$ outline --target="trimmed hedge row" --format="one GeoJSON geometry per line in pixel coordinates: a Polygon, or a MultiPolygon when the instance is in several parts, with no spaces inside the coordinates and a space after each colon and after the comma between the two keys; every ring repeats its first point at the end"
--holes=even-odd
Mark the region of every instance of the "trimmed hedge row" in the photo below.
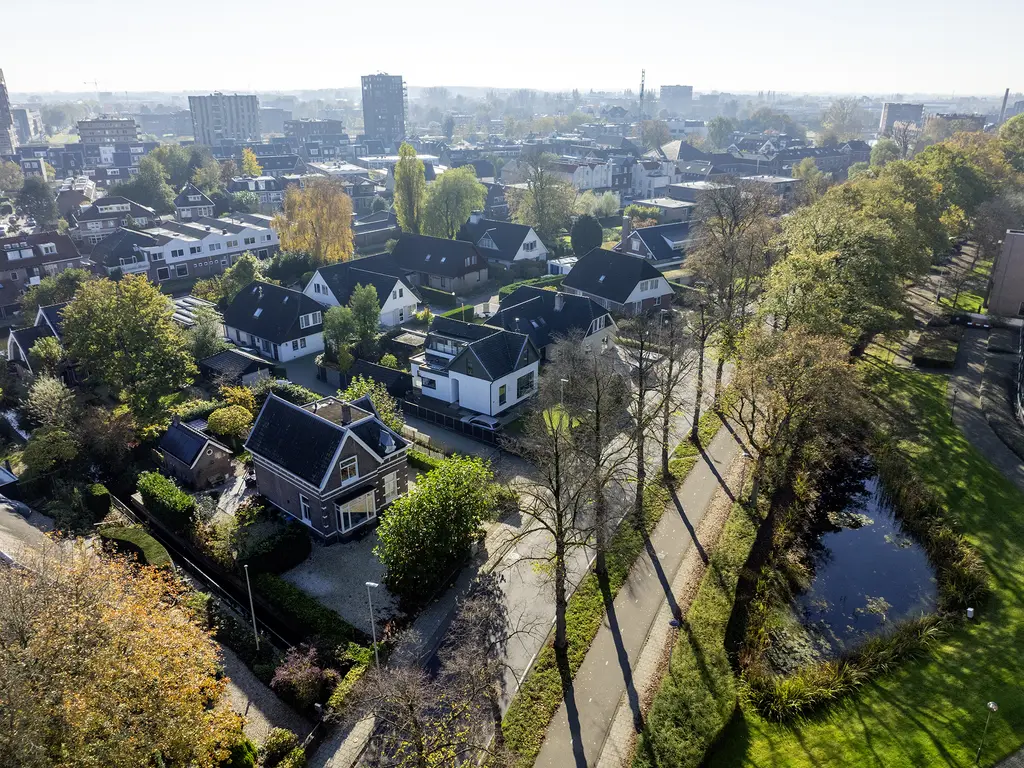
{"type": "Polygon", "coordinates": [[[99,534],[103,539],[114,542],[117,547],[136,553],[144,564],[160,568],[171,566],[171,559],[167,549],[141,527],[115,526],[107,526],[99,529],[99,534]]]}
{"type": "Polygon", "coordinates": [[[171,409],[172,413],[178,416],[183,422],[187,422],[197,419],[205,419],[216,410],[227,405],[226,401],[220,400],[190,400],[175,406],[171,409]]]}
{"type": "Polygon", "coordinates": [[[448,292],[421,285],[416,289],[424,303],[440,306],[454,307],[457,302],[454,292],[448,292]]]}
{"type": "Polygon", "coordinates": [[[444,317],[461,320],[468,322],[473,322],[475,315],[475,307],[472,305],[463,305],[442,313],[443,318],[444,317]]]}
{"type": "Polygon", "coordinates": [[[559,286],[564,279],[564,275],[546,275],[540,277],[513,282],[501,288],[498,293],[499,301],[505,298],[520,287],[525,286],[541,287],[554,286],[559,286]]]}
{"type": "Polygon", "coordinates": [[[328,700],[327,705],[336,713],[342,711],[345,705],[345,701],[355,686],[367,671],[369,666],[363,664],[359,664],[350,668],[346,675],[338,684],[328,700]]]}
{"type": "Polygon", "coordinates": [[[179,488],[177,484],[157,472],[150,471],[141,473],[138,479],[138,488],[146,509],[175,531],[181,531],[189,527],[195,515],[196,509],[195,499],[179,488]]]}
{"type": "Polygon", "coordinates": [[[331,653],[351,642],[365,645],[365,639],[360,632],[347,623],[335,612],[301,590],[273,573],[260,573],[253,577],[254,586],[263,598],[267,600],[284,619],[295,626],[306,638],[331,653]]]}
{"type": "Polygon", "coordinates": [[[410,447],[407,453],[407,463],[416,468],[425,471],[430,471],[437,468],[440,464],[440,460],[436,459],[425,453],[410,447]]]}

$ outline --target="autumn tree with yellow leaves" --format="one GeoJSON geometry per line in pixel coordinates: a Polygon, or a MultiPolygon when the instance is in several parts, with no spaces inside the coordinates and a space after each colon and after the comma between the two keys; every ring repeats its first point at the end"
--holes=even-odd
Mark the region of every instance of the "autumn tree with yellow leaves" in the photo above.
{"type": "Polygon", "coordinates": [[[214,768],[224,763],[243,741],[241,717],[231,711],[224,696],[226,680],[216,678],[220,662],[217,646],[188,610],[180,587],[168,576],[152,568],[136,566],[122,559],[101,556],[83,545],[51,543],[18,557],[24,567],[0,568],[0,719],[0,765],[26,768],[103,766],[110,768],[168,765],[214,768]]]}
{"type": "Polygon", "coordinates": [[[291,186],[285,196],[283,212],[275,217],[273,224],[279,235],[282,249],[286,251],[309,254],[314,267],[345,261],[352,258],[354,250],[351,222],[352,216],[352,202],[340,180],[328,177],[322,177],[306,182],[303,188],[291,186]]]}

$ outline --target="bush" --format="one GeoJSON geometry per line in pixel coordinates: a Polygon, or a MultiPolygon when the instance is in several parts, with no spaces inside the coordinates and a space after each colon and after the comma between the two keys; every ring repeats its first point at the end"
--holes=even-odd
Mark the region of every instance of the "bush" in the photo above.
{"type": "Polygon", "coordinates": [[[107,488],[102,483],[95,483],[86,487],[85,498],[85,503],[87,507],[92,514],[94,520],[101,520],[109,513],[111,505],[110,494],[107,488]]]}
{"type": "Polygon", "coordinates": [[[264,378],[255,383],[252,388],[256,401],[257,410],[262,406],[267,397],[271,393],[296,405],[304,405],[322,398],[319,394],[292,382],[268,378],[264,378]]]}
{"type": "Polygon", "coordinates": [[[437,468],[441,464],[441,459],[436,459],[425,453],[412,448],[407,451],[406,459],[408,464],[414,467],[428,472],[437,468]]]}
{"type": "Polygon", "coordinates": [[[388,353],[382,356],[379,362],[379,365],[395,370],[401,370],[401,368],[397,358],[394,354],[388,353]]]}
{"type": "Polygon", "coordinates": [[[285,519],[267,504],[260,500],[251,498],[236,511],[235,517],[236,527],[232,537],[238,566],[249,565],[254,571],[263,572],[281,573],[294,567],[308,558],[311,551],[311,542],[305,527],[297,522],[285,519]]]}
{"type": "Polygon", "coordinates": [[[299,746],[299,739],[294,733],[287,729],[278,727],[271,729],[259,751],[259,756],[262,768],[276,768],[286,756],[299,746]]]}
{"type": "Polygon", "coordinates": [[[307,761],[305,752],[301,747],[297,747],[286,755],[284,759],[278,764],[277,768],[305,768],[307,761]]]}
{"type": "Polygon", "coordinates": [[[277,694],[300,710],[310,710],[313,704],[324,700],[326,693],[337,681],[338,672],[322,667],[319,663],[317,652],[311,647],[289,649],[284,660],[278,667],[271,682],[271,687],[277,694]]]}
{"type": "Polygon", "coordinates": [[[99,533],[102,539],[112,542],[120,549],[136,554],[142,563],[161,568],[171,566],[171,559],[165,547],[141,527],[135,526],[107,526],[100,529],[99,533]]]}
{"type": "Polygon", "coordinates": [[[182,531],[192,525],[196,511],[195,499],[183,491],[171,480],[156,472],[144,472],[138,478],[138,488],[144,505],[148,511],[173,530],[182,531]]]}
{"type": "Polygon", "coordinates": [[[172,414],[179,416],[181,422],[188,422],[197,419],[206,419],[216,410],[222,408],[227,404],[223,401],[217,400],[190,400],[175,406],[171,410],[172,414]]]}
{"type": "Polygon", "coordinates": [[[264,642],[257,649],[251,626],[241,622],[232,614],[220,608],[214,602],[211,606],[212,621],[215,639],[235,652],[246,666],[248,666],[263,683],[269,685],[273,677],[279,658],[277,652],[272,644],[264,642]]]}
{"type": "Polygon", "coordinates": [[[351,667],[343,679],[338,683],[327,702],[328,706],[336,713],[342,712],[346,703],[346,699],[359,681],[369,668],[367,664],[358,664],[351,667]]]}
{"type": "Polygon", "coordinates": [[[350,402],[364,396],[369,397],[372,404],[382,422],[396,433],[400,434],[404,423],[403,413],[396,399],[388,393],[386,385],[381,382],[369,377],[355,376],[350,381],[346,389],[338,391],[338,398],[350,402]]]}
{"type": "Polygon", "coordinates": [[[385,566],[385,581],[392,592],[411,604],[420,604],[431,596],[447,579],[467,555],[482,521],[489,518],[493,509],[493,475],[488,464],[476,457],[453,456],[442,461],[421,479],[414,490],[398,499],[390,508],[378,528],[379,542],[374,550],[385,566]]]}
{"type": "Polygon", "coordinates": [[[365,642],[365,638],[335,612],[278,576],[268,573],[260,573],[253,577],[253,586],[274,608],[276,612],[302,634],[305,640],[315,644],[320,651],[334,652],[337,648],[347,646],[350,641],[365,642]]]}
{"type": "Polygon", "coordinates": [[[208,422],[209,430],[216,435],[237,441],[244,440],[248,435],[253,423],[253,416],[251,411],[240,405],[233,405],[216,410],[210,414],[208,422]]]}
{"type": "Polygon", "coordinates": [[[246,386],[226,386],[221,388],[221,394],[226,404],[230,406],[239,406],[245,409],[251,414],[255,414],[256,410],[256,403],[255,396],[252,389],[246,386]]]}
{"type": "Polygon", "coordinates": [[[956,357],[963,330],[957,326],[952,326],[945,328],[932,328],[922,331],[914,348],[911,361],[916,365],[921,367],[942,368],[952,368],[955,364],[956,357]]]}
{"type": "Polygon", "coordinates": [[[562,282],[565,275],[548,275],[511,283],[501,288],[498,293],[499,301],[503,300],[521,286],[531,286],[538,287],[559,286],[562,282]]]}
{"type": "Polygon", "coordinates": [[[239,740],[231,745],[228,758],[219,764],[219,768],[255,768],[257,764],[257,757],[258,753],[256,745],[244,735],[239,734],[239,740]]]}
{"type": "Polygon", "coordinates": [[[415,322],[421,324],[429,324],[433,318],[433,314],[430,309],[427,307],[421,311],[414,314],[415,322]]]}
{"type": "Polygon", "coordinates": [[[473,322],[475,315],[475,308],[471,305],[463,305],[442,313],[442,316],[467,322],[473,322]]]}

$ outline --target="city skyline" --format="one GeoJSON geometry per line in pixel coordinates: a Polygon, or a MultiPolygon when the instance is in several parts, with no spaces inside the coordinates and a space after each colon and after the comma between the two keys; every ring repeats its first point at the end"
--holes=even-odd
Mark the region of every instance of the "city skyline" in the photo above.
{"type": "MultiPolygon", "coordinates": [[[[186,0],[176,7],[185,18],[201,17],[211,30],[237,28],[243,18],[274,20],[275,53],[262,46],[201,44],[201,55],[156,57],[138,30],[165,23],[166,11],[117,0],[100,0],[92,9],[104,14],[104,34],[120,42],[108,50],[99,45],[83,61],[74,25],[58,25],[48,33],[47,55],[42,57],[31,35],[6,40],[1,65],[12,93],[160,91],[165,92],[247,92],[358,87],[360,75],[378,71],[402,74],[411,86],[526,88],[551,91],[639,89],[640,69],[646,69],[648,87],[679,83],[692,84],[697,91],[819,93],[989,95],[1024,88],[1018,77],[1024,69],[1024,49],[992,45],[982,33],[993,28],[1013,29],[1024,23],[1024,6],[996,0],[979,0],[964,23],[947,23],[960,9],[950,0],[937,0],[923,9],[870,0],[854,11],[798,0],[782,14],[768,14],[752,0],[739,0],[727,18],[710,6],[680,7],[656,1],[640,19],[618,31],[619,4],[598,0],[587,5],[586,25],[576,3],[552,6],[533,0],[521,2],[514,19],[491,27],[494,43],[479,45],[480,18],[447,1],[429,8],[403,0],[388,8],[387,18],[399,20],[383,44],[370,23],[351,25],[341,17],[337,29],[349,31],[342,43],[332,45],[330,18],[338,9],[324,0],[307,0],[301,13],[279,17],[271,0],[223,0],[214,6],[186,0]],[[438,41],[470,40],[464,52],[438,41]],[[680,23],[678,33],[662,26],[665,18],[680,23]],[[801,17],[812,23],[804,37],[799,36],[801,17]],[[290,52],[287,40],[310,42],[290,52]],[[733,28],[723,38],[722,25],[732,20],[733,28]],[[321,38],[307,41],[313,29],[321,38]]],[[[34,24],[34,10],[21,3],[4,13],[13,30],[34,24]]],[[[78,8],[65,0],[55,0],[54,7],[78,8]]]]}

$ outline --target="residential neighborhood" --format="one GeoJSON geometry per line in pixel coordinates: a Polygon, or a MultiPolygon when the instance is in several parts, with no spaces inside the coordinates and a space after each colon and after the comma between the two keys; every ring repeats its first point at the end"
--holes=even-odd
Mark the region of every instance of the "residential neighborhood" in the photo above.
{"type": "MultiPolygon", "coordinates": [[[[581,13],[622,9],[551,6],[532,29],[486,8],[471,17],[519,44],[455,69],[435,49],[470,16],[449,4],[410,10],[366,44],[308,46],[296,56],[268,57],[266,46],[201,46],[201,56],[131,58],[130,41],[157,15],[100,0],[101,41],[46,24],[46,57],[27,47],[40,16],[17,4],[2,14],[9,31],[0,58],[0,529],[0,766],[274,768],[634,768],[1024,765],[1024,652],[1024,97],[1020,51],[960,34],[958,56],[935,57],[953,14],[915,14],[921,36],[895,35],[894,11],[864,15],[807,5],[768,14],[722,41],[706,8],[687,9],[687,57],[662,55],[663,43],[597,54],[581,13]],[[789,53],[798,19],[814,17],[861,46],[835,45],[795,66],[789,53]],[[879,64],[883,48],[902,52],[900,67],[879,64]]],[[[308,3],[282,10],[227,0],[208,19],[271,19],[275,43],[366,17],[308,3]]],[[[1012,30],[1020,9],[973,8],[970,21],[1012,30]]]]}

